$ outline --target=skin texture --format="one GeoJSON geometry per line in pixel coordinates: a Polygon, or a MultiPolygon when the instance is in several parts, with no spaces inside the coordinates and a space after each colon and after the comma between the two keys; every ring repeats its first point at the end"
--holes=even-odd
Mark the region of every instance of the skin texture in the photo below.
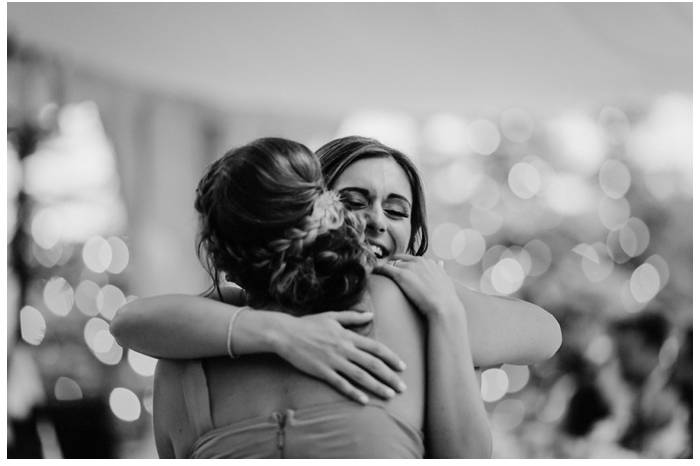
{"type": "MultiPolygon", "coordinates": [[[[368,243],[380,246],[388,252],[387,257],[407,251],[410,239],[411,187],[403,170],[391,158],[370,158],[356,161],[342,173],[332,188],[340,193],[341,197],[348,208],[361,214],[366,222],[366,239],[368,243]]],[[[386,262],[386,258],[379,262],[386,262]]]]}

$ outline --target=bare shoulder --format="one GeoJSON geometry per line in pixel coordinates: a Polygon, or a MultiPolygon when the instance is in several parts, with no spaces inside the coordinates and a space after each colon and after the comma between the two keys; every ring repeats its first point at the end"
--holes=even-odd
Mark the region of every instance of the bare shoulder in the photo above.
{"type": "Polygon", "coordinates": [[[377,274],[373,274],[369,277],[367,289],[369,298],[376,313],[375,319],[379,322],[391,322],[394,328],[400,321],[404,321],[409,325],[421,327],[420,319],[420,314],[403,292],[399,286],[391,279],[385,276],[377,274]]]}
{"type": "Polygon", "coordinates": [[[371,274],[368,279],[368,284],[367,288],[374,302],[375,301],[393,301],[398,305],[412,306],[410,302],[406,297],[397,284],[391,279],[385,276],[377,274],[371,274]]]}

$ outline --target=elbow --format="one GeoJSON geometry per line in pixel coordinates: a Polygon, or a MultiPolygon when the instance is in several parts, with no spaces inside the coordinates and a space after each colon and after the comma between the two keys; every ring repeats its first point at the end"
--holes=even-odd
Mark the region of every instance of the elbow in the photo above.
{"type": "Polygon", "coordinates": [[[540,326],[541,332],[539,336],[541,338],[540,353],[537,359],[540,360],[546,360],[552,357],[560,348],[562,344],[562,334],[560,325],[554,316],[543,309],[538,307],[540,314],[541,323],[540,326]]]}
{"type": "Polygon", "coordinates": [[[131,308],[130,303],[127,303],[117,310],[110,324],[110,332],[120,346],[128,346],[126,342],[126,338],[134,324],[134,313],[131,308]]]}
{"type": "Polygon", "coordinates": [[[548,329],[549,333],[549,339],[548,337],[549,346],[547,354],[545,359],[551,358],[560,348],[563,342],[561,328],[558,322],[554,317],[554,316],[545,311],[547,317],[549,321],[548,329]]]}

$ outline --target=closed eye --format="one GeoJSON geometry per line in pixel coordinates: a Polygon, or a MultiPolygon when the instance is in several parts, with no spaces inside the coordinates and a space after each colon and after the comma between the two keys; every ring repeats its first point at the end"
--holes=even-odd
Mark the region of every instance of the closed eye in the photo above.
{"type": "Polygon", "coordinates": [[[387,214],[394,217],[407,218],[409,217],[409,214],[405,212],[401,211],[393,210],[386,210],[387,214]]]}

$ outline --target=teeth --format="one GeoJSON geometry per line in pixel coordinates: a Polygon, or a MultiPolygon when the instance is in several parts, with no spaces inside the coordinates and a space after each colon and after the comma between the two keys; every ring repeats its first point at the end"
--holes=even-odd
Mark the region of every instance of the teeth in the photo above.
{"type": "Polygon", "coordinates": [[[383,252],[380,247],[379,247],[375,245],[370,245],[370,248],[377,258],[382,258],[383,254],[383,252]]]}

